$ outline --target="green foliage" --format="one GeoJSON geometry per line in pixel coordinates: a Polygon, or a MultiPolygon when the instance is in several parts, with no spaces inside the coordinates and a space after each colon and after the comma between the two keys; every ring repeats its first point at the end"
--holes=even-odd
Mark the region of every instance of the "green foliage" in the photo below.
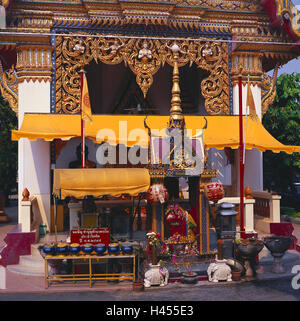
{"type": "MultiPolygon", "coordinates": [[[[300,145],[300,73],[296,74],[283,74],[278,77],[276,84],[276,96],[272,107],[270,106],[263,119],[263,125],[277,140],[286,145],[300,145]]],[[[298,152],[290,155],[283,152],[276,154],[267,150],[264,154],[264,180],[265,188],[279,192],[286,192],[289,186],[293,189],[292,180],[298,175],[300,175],[300,158],[298,152]]]]}
{"type": "Polygon", "coordinates": [[[0,96],[0,192],[9,193],[12,188],[16,186],[17,168],[18,146],[17,142],[11,140],[11,130],[17,128],[18,121],[16,115],[12,110],[7,102],[0,96]]]}

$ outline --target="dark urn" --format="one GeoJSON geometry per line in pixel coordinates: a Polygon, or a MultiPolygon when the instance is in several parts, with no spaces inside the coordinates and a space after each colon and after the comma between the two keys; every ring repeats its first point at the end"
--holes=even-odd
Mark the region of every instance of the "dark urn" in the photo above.
{"type": "Polygon", "coordinates": [[[245,263],[246,273],[245,271],[245,276],[248,277],[252,277],[256,276],[255,265],[256,258],[259,253],[260,253],[264,246],[264,242],[260,240],[254,238],[251,238],[247,239],[243,239],[239,240],[239,243],[237,243],[237,256],[242,259],[245,263]]]}
{"type": "Polygon", "coordinates": [[[265,237],[264,239],[264,243],[266,247],[271,253],[274,259],[274,263],[273,265],[272,272],[277,273],[282,273],[286,272],[282,264],[282,258],[283,256],[290,247],[291,246],[292,238],[288,236],[279,236],[271,235],[273,236],[265,237]]]}

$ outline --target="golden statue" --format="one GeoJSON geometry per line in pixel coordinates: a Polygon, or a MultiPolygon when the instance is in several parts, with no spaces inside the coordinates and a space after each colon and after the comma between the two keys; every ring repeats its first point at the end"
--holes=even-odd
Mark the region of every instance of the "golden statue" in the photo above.
{"type": "Polygon", "coordinates": [[[144,41],[143,44],[143,48],[139,50],[138,59],[141,59],[143,63],[147,63],[151,58],[152,60],[152,53],[150,49],[148,49],[148,45],[146,41],[144,41]]]}
{"type": "MultiPolygon", "coordinates": [[[[69,168],[81,168],[81,144],[79,144],[76,149],[76,154],[77,158],[76,160],[69,163],[69,168]]],[[[96,163],[92,161],[88,160],[88,148],[85,144],[85,168],[96,168],[96,163]]]]}

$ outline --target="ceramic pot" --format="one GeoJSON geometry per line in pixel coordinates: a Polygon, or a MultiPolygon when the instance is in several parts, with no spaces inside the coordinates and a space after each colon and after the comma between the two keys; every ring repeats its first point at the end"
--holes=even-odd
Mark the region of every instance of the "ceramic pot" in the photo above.
{"type": "Polygon", "coordinates": [[[231,272],[232,278],[232,280],[235,281],[239,281],[241,278],[241,271],[233,271],[231,272]]]}
{"type": "Polygon", "coordinates": [[[68,247],[66,243],[58,243],[58,245],[56,247],[56,253],[61,254],[67,254],[68,250],[68,247]]]}
{"type": "Polygon", "coordinates": [[[94,248],[95,252],[99,255],[101,255],[105,253],[106,252],[106,248],[105,244],[99,243],[101,244],[96,244],[94,248]]]}
{"type": "Polygon", "coordinates": [[[196,272],[191,272],[189,273],[182,273],[182,278],[181,282],[184,284],[196,284],[198,281],[198,276],[196,272]]]}
{"type": "Polygon", "coordinates": [[[46,254],[50,255],[54,255],[55,253],[55,248],[54,244],[45,244],[43,247],[43,252],[46,254]]]}
{"type": "Polygon", "coordinates": [[[117,254],[119,251],[119,245],[117,243],[113,243],[109,245],[108,248],[108,253],[111,254],[117,254]]]}
{"type": "Polygon", "coordinates": [[[80,251],[80,244],[76,243],[71,243],[73,244],[70,244],[69,248],[69,252],[72,254],[78,254],[80,251]]]}
{"type": "Polygon", "coordinates": [[[94,249],[92,244],[84,244],[82,247],[82,251],[87,254],[90,254],[93,250],[94,249]]]}
{"type": "Polygon", "coordinates": [[[133,252],[133,248],[131,244],[125,244],[121,246],[121,250],[123,254],[132,254],[133,252]]]}
{"type": "Polygon", "coordinates": [[[209,183],[204,186],[204,192],[206,197],[209,201],[216,202],[224,197],[224,189],[222,184],[217,182],[211,182],[213,183],[209,183]]]}

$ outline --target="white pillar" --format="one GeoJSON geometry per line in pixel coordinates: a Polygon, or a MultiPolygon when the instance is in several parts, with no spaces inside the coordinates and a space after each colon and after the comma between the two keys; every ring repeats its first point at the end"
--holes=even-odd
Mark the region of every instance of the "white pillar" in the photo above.
{"type": "Polygon", "coordinates": [[[248,233],[255,233],[254,228],[254,206],[255,200],[253,199],[245,199],[244,204],[244,222],[245,232],[248,233]]]}
{"type": "Polygon", "coordinates": [[[19,218],[18,223],[21,224],[22,228],[22,232],[31,232],[31,201],[21,201],[20,203],[22,215],[19,215],[19,218]]]}
{"type": "MultiPolygon", "coordinates": [[[[18,148],[18,172],[19,206],[19,222],[22,222],[22,207],[21,205],[22,193],[25,187],[29,190],[31,196],[35,195],[37,197],[42,218],[46,219],[45,223],[49,229],[50,223],[50,143],[42,140],[30,141],[26,138],[19,139],[18,148]]],[[[28,112],[35,113],[50,113],[50,81],[38,81],[26,80],[18,84],[19,116],[19,127],[20,129],[24,117],[24,113],[28,112]]]]}
{"type": "Polygon", "coordinates": [[[270,219],[272,223],[280,223],[280,202],[281,196],[279,195],[273,195],[271,196],[270,205],[270,219]]]}

